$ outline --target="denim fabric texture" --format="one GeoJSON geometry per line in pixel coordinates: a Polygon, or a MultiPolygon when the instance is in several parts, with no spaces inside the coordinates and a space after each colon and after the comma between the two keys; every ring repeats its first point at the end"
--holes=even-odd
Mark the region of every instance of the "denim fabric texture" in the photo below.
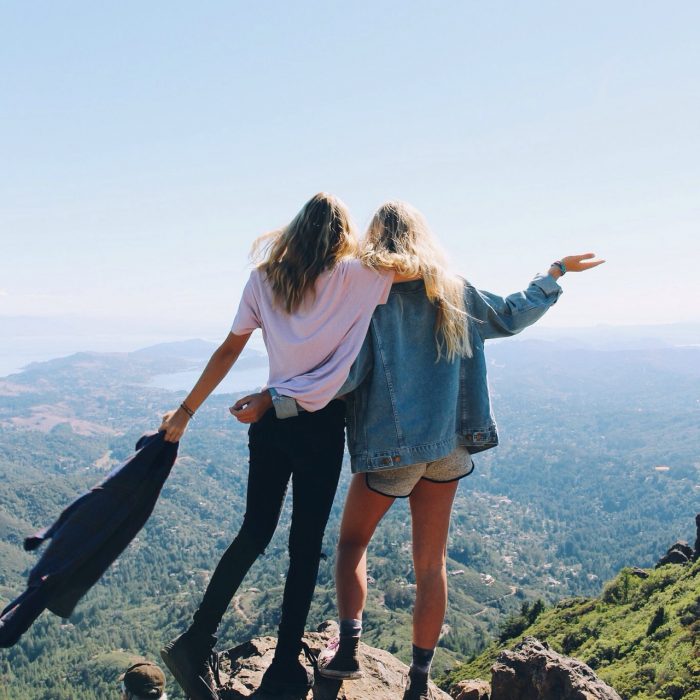
{"type": "Polygon", "coordinates": [[[396,468],[421,462],[432,462],[450,454],[457,445],[464,445],[471,454],[497,446],[498,442],[496,423],[491,409],[484,344],[486,340],[512,336],[539,320],[561,295],[562,289],[551,275],[537,275],[526,289],[504,298],[488,292],[479,291],[465,281],[465,300],[469,318],[472,356],[449,362],[444,357],[437,361],[434,333],[436,310],[427,298],[423,281],[416,281],[393,284],[388,302],[375,310],[367,337],[340,393],[347,393],[347,439],[353,473],[396,468]]]}

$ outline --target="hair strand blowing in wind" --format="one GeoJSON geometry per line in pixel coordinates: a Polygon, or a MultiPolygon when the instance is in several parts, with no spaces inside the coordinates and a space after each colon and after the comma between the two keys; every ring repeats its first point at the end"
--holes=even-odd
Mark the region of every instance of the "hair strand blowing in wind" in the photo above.
{"type": "Polygon", "coordinates": [[[295,311],[302,302],[307,292],[313,292],[316,279],[325,269],[331,269],[344,258],[357,256],[358,242],[356,232],[348,210],[344,203],[333,195],[323,192],[313,196],[286,227],[271,232],[259,237],[253,244],[251,258],[266,275],[272,289],[275,301],[289,313],[295,311]]]}

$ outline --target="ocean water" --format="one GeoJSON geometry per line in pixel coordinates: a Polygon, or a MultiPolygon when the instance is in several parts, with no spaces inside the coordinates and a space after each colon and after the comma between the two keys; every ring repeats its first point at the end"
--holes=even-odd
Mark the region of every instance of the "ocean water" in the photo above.
{"type": "MultiPolygon", "coordinates": [[[[75,334],[75,336],[47,334],[43,335],[35,333],[25,335],[15,334],[5,334],[0,340],[0,378],[20,372],[28,365],[34,362],[42,362],[84,351],[107,352],[129,352],[163,342],[188,339],[182,338],[165,337],[161,334],[120,336],[113,334],[75,334]]],[[[266,383],[268,374],[267,365],[237,370],[235,367],[216,389],[214,393],[237,393],[256,390],[266,383]]],[[[190,390],[199,377],[206,362],[202,362],[202,367],[195,370],[158,375],[149,380],[146,385],[174,391],[185,391],[190,390]]],[[[249,344],[253,350],[265,350],[260,338],[253,337],[249,344]]]]}
{"type": "MultiPolygon", "coordinates": [[[[214,391],[215,394],[230,393],[252,392],[260,389],[266,383],[268,376],[268,367],[263,367],[240,370],[234,368],[214,391]]],[[[201,370],[188,371],[158,375],[153,378],[147,385],[173,391],[189,391],[200,376],[201,370]]]]}

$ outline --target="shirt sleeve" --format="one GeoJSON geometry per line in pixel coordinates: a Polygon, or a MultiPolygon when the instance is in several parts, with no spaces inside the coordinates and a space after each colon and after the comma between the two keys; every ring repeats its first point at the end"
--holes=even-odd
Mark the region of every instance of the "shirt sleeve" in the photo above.
{"type": "Polygon", "coordinates": [[[374,356],[372,338],[372,330],[370,328],[365,337],[362,347],[351,368],[347,378],[336,394],[337,399],[355,390],[361,385],[372,369],[374,356]]]}
{"type": "Polygon", "coordinates": [[[349,289],[353,294],[354,300],[358,301],[362,299],[366,300],[373,310],[375,306],[387,303],[393,281],[394,272],[390,270],[375,270],[364,265],[358,260],[350,260],[346,269],[346,277],[349,289]]]}
{"type": "Polygon", "coordinates": [[[261,327],[259,307],[255,293],[254,278],[255,270],[250,275],[243,292],[237,313],[231,328],[231,332],[237,335],[246,335],[261,327]]]}

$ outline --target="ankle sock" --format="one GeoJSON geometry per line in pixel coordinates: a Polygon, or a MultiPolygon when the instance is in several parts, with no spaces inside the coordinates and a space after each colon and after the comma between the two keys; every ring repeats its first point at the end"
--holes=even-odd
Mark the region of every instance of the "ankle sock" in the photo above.
{"type": "Polygon", "coordinates": [[[413,645],[412,650],[412,661],[410,669],[413,675],[429,676],[431,666],[435,651],[435,649],[424,649],[413,645]]]}
{"type": "Polygon", "coordinates": [[[339,624],[340,630],[340,638],[360,638],[362,631],[362,619],[341,619],[339,624]]]}

